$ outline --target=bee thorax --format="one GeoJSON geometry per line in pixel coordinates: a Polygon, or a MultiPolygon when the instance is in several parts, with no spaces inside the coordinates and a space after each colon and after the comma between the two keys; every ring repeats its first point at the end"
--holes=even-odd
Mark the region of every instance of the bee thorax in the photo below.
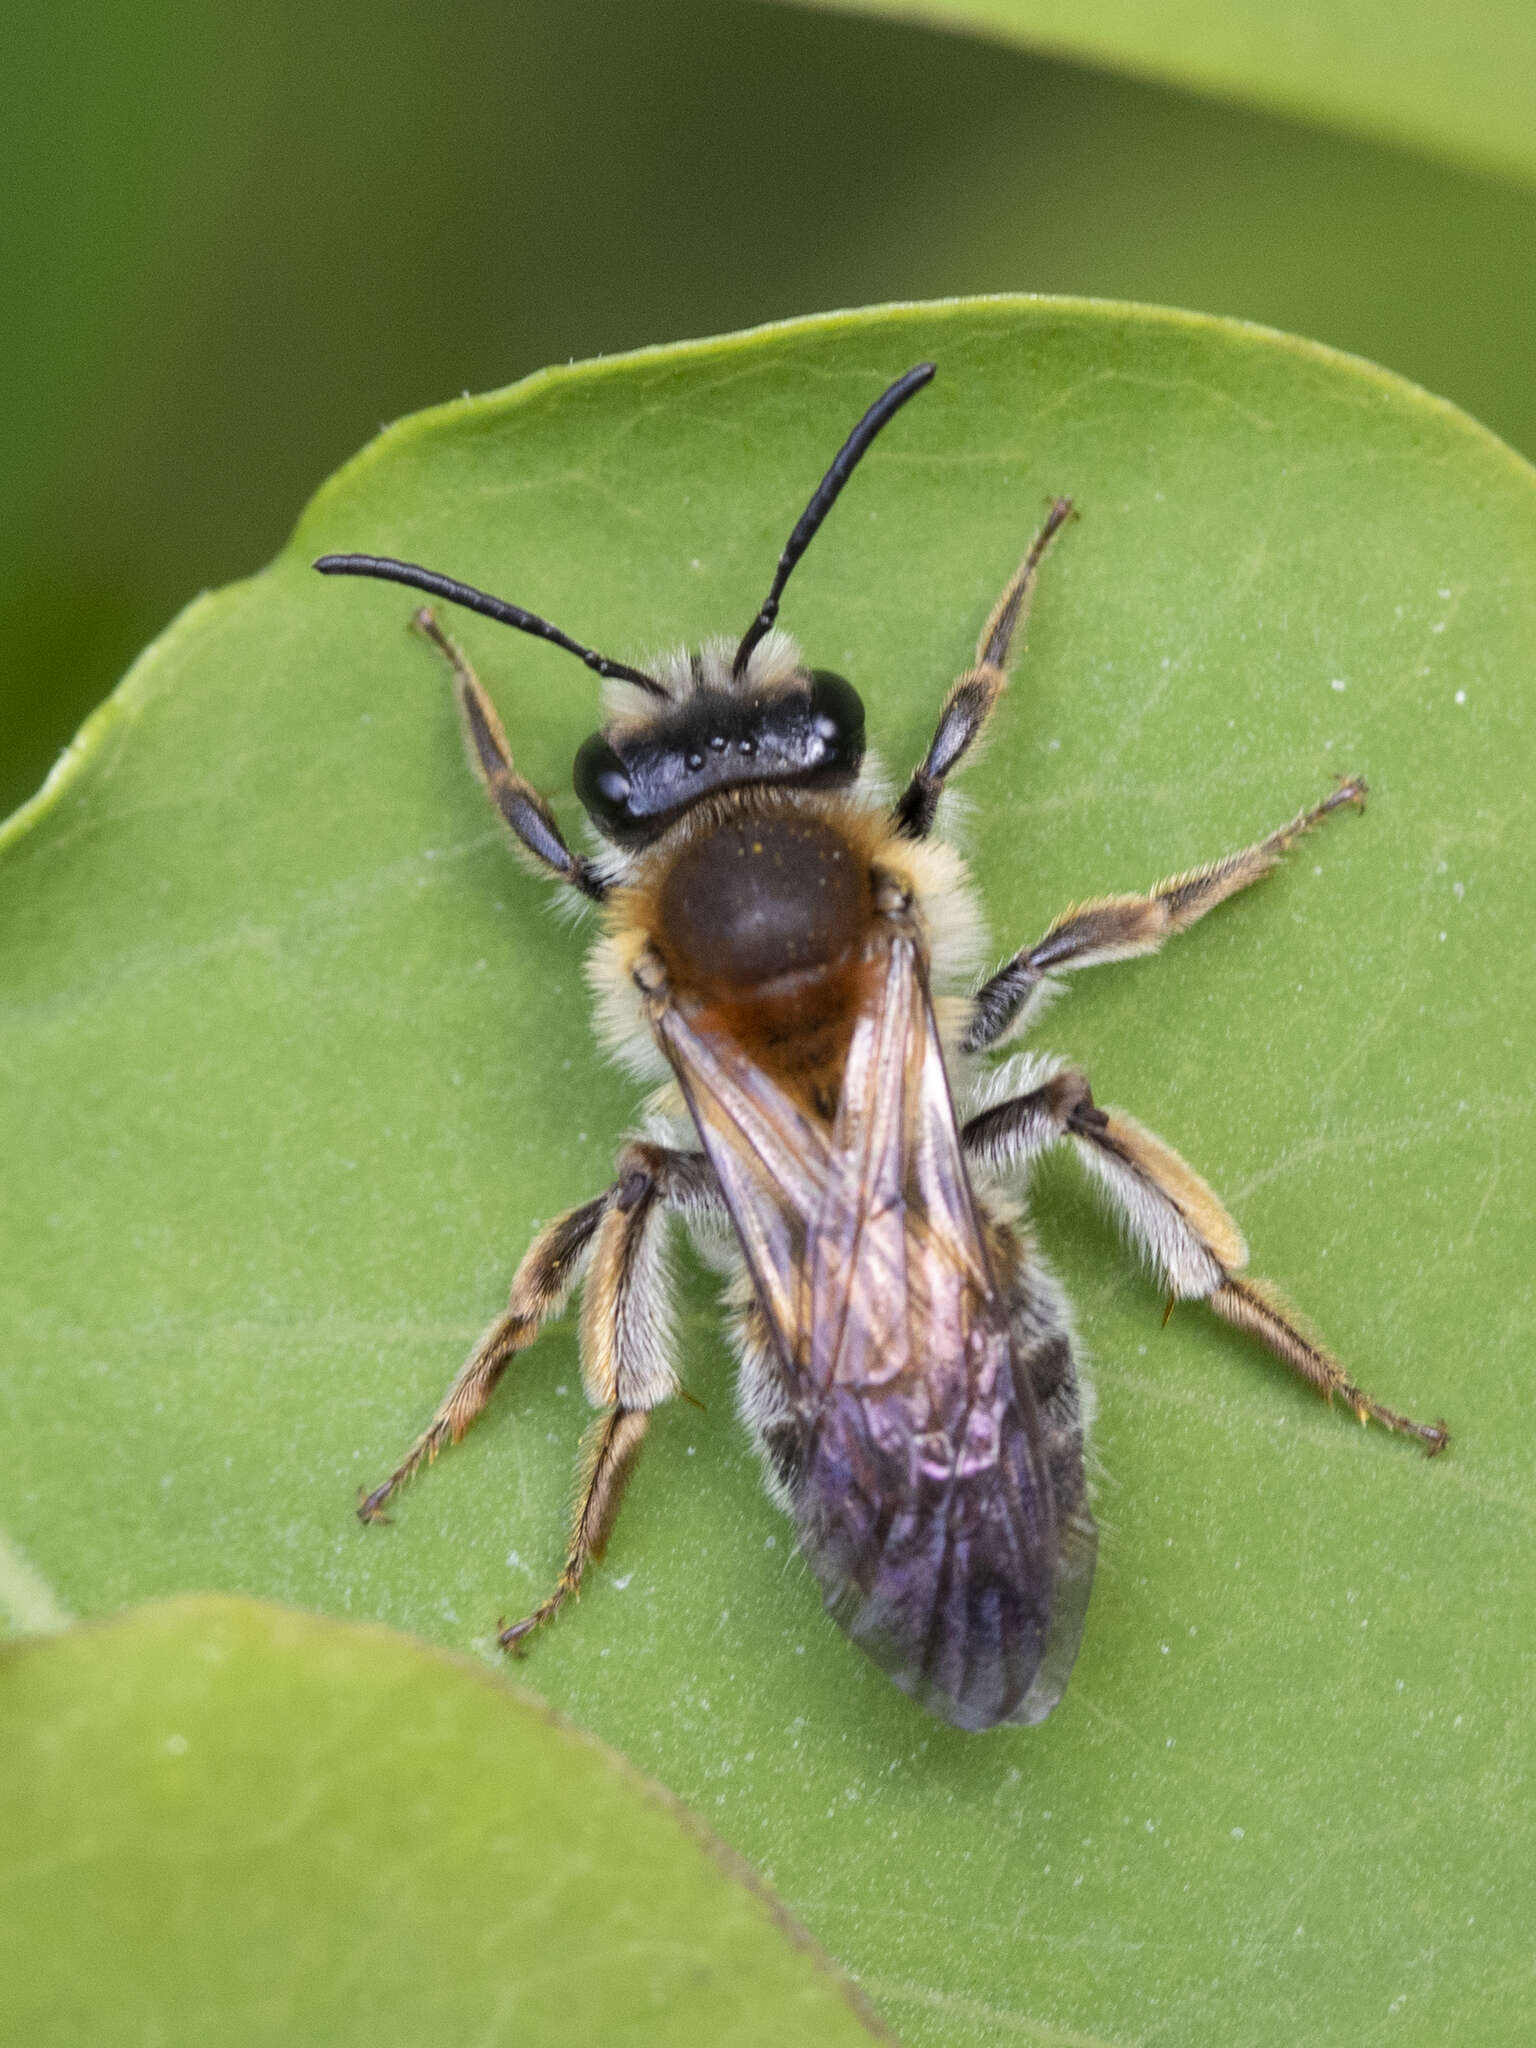
{"type": "Polygon", "coordinates": [[[790,812],[733,816],[685,845],[662,882],[656,901],[656,938],[677,982],[707,1001],[744,1000],[787,977],[814,976],[848,958],[861,942],[872,915],[870,876],[858,849],[827,818],[790,812]]]}

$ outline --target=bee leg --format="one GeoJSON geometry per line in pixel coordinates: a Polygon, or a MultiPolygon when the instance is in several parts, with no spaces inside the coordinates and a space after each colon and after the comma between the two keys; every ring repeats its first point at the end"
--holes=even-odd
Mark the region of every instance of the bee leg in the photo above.
{"type": "Polygon", "coordinates": [[[458,1443],[485,1407],[511,1359],[532,1344],[543,1324],[559,1313],[587,1263],[604,1218],[625,1201],[631,1155],[644,1155],[650,1172],[677,1206],[687,1208],[706,1205],[712,1185],[702,1154],[672,1153],[655,1146],[632,1146],[622,1155],[619,1180],[607,1192],[553,1220],[541,1230],[514,1274],[507,1311],[486,1332],[459,1371],[428,1424],[389,1478],[362,1499],[356,1512],[364,1522],[376,1521],[395,1492],[425,1463],[432,1462],[446,1445],[458,1443]]]}
{"type": "Polygon", "coordinates": [[[484,1408],[512,1357],[532,1344],[543,1322],[560,1312],[589,1255],[593,1237],[617,1190],[611,1190],[552,1221],[539,1233],[514,1275],[508,1309],[485,1333],[449,1387],[432,1418],[390,1477],[363,1498],[356,1512],[365,1523],[377,1519],[395,1492],[425,1463],[433,1462],[443,1447],[459,1441],[484,1408]]]}
{"type": "Polygon", "coordinates": [[[1393,1432],[1415,1436],[1431,1456],[1444,1449],[1449,1437],[1444,1422],[1422,1423],[1380,1404],[1351,1381],[1339,1361],[1309,1332],[1268,1283],[1242,1274],[1248,1252],[1239,1231],[1212,1190],[1177,1153],[1122,1112],[1094,1110],[1091,1118],[1080,1111],[1069,1129],[1080,1156],[1104,1188],[1132,1236],[1173,1298],[1201,1298],[1220,1318],[1257,1337],[1284,1364],[1314,1387],[1328,1402],[1339,1396],[1363,1424],[1372,1419],[1393,1432]]]}
{"type": "Polygon", "coordinates": [[[999,1172],[1026,1166],[1054,1141],[1068,1140],[1099,1185],[1171,1300],[1200,1298],[1220,1318],[1258,1338],[1278,1359],[1330,1401],[1339,1396],[1362,1423],[1374,1420],[1393,1432],[1417,1437],[1431,1456],[1444,1449],[1449,1437],[1444,1422],[1422,1423],[1386,1407],[1360,1389],[1268,1283],[1242,1273],[1249,1253],[1239,1230],[1212,1189],[1172,1148],[1124,1113],[1095,1105],[1086,1078],[1074,1068],[1057,1068],[1040,1086],[971,1117],[962,1131],[967,1155],[999,1172]]]}
{"type": "Polygon", "coordinates": [[[1366,785],[1359,777],[1348,777],[1325,799],[1250,846],[1197,869],[1169,878],[1144,895],[1121,895],[1096,899],[1061,914],[1036,944],[1019,952],[976,992],[962,1046],[967,1052],[985,1049],[1003,1036],[1050,973],[1156,953],[1167,938],[1188,928],[1216,905],[1270,873],[1299,837],[1346,804],[1363,810],[1366,785]]]}
{"type": "Polygon", "coordinates": [[[503,1650],[520,1651],[533,1632],[556,1614],[570,1596],[578,1594],[587,1561],[602,1559],[627,1484],[649,1425],[649,1410],[629,1410],[616,1406],[600,1415],[583,1448],[578,1497],[567,1558],[552,1592],[529,1615],[499,1630],[498,1643],[503,1650]]]}
{"type": "Polygon", "coordinates": [[[1047,1055],[1019,1061],[1031,1075],[1044,1075],[1039,1085],[973,1114],[961,1127],[962,1144],[968,1162],[1004,1174],[1020,1174],[1042,1153],[1067,1138],[1075,1115],[1095,1112],[1088,1080],[1079,1070],[1061,1064],[1047,1055]]]}
{"type": "Polygon", "coordinates": [[[619,1181],[597,1230],[583,1296],[581,1327],[583,1371],[589,1397],[603,1410],[584,1445],[567,1557],[552,1593],[526,1617],[500,1630],[502,1648],[515,1649],[579,1591],[586,1564],[602,1557],[649,1424],[650,1410],[681,1391],[670,1357],[671,1297],[664,1257],[665,1224],[668,1211],[688,1213],[720,1205],[717,1187],[702,1155],[671,1153],[653,1145],[633,1144],[621,1156],[619,1181]]]}
{"type": "Polygon", "coordinates": [[[1011,643],[1028,614],[1038,566],[1050,542],[1072,512],[1071,499],[1056,499],[1042,528],[992,612],[978,641],[975,664],[954,682],[946,698],[931,746],[894,807],[893,821],[901,835],[920,840],[930,832],[945,780],[982,732],[1007,681],[1011,643]]]}
{"type": "Polygon", "coordinates": [[[1277,1358],[1316,1388],[1329,1404],[1338,1395],[1364,1425],[1373,1420],[1396,1433],[1413,1435],[1425,1444],[1426,1455],[1435,1456],[1449,1444],[1448,1426],[1439,1418],[1432,1425],[1419,1422],[1378,1403],[1350,1381],[1338,1361],[1306,1329],[1301,1320],[1268,1282],[1247,1275],[1232,1275],[1207,1298],[1207,1306],[1228,1323],[1257,1337],[1277,1358]]]}
{"type": "Polygon", "coordinates": [[[443,631],[431,609],[423,607],[414,614],[414,625],[441,651],[453,669],[455,694],[470,762],[518,846],[545,872],[553,875],[592,900],[603,900],[608,886],[594,864],[568,847],[547,801],[515,770],[505,733],[495,709],[458,645],[443,631]]]}

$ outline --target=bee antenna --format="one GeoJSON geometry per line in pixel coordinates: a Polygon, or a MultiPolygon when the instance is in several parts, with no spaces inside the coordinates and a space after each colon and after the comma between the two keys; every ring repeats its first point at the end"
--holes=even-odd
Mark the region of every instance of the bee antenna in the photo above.
{"type": "Polygon", "coordinates": [[[898,410],[935,376],[935,364],[923,363],[912,368],[888,388],[862,417],[832,462],[792,532],[782,553],[768,597],[740,642],[733,661],[732,676],[739,681],[756,646],[774,625],[784,589],[792,572],[871,443],[898,410]]]}
{"type": "Polygon", "coordinates": [[[312,566],[322,574],[366,576],[395,582],[453,602],[526,633],[549,641],[574,654],[599,676],[632,682],[656,697],[666,699],[669,693],[653,678],[629,666],[588,649],[536,614],[446,575],[391,558],[357,554],[336,554],[320,557],[312,566]]]}

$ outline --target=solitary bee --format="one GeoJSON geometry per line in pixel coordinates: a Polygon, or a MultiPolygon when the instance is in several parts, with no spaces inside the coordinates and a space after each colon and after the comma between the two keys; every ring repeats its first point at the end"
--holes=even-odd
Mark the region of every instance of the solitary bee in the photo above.
{"type": "Polygon", "coordinates": [[[1046,551],[1073,509],[1057,499],[944,702],[931,746],[893,804],[860,787],[865,711],[847,680],[809,667],[775,620],[788,578],[875,437],[935,373],[923,363],[892,384],[855,426],[793,529],[762,607],[737,645],[721,639],[640,669],[597,655],[534,614],[438,573],[383,557],[327,555],[320,571],[385,578],[451,601],[567,648],[609,683],[608,722],[577,753],[573,782],[605,850],[591,858],[570,849],[547,802],[516,771],[498,716],[465,659],[425,609],[416,621],[450,661],[470,758],[518,847],[542,871],[602,908],[604,929],[590,961],[603,1036],[641,1070],[669,1079],[647,1135],[622,1147],[611,1188],[542,1228],[513,1278],[508,1311],[486,1332],[399,1467],[359,1504],[365,1522],[481,1413],[504,1370],[585,1276],[580,1335],[585,1387],[599,1415],[584,1450],[568,1557],[551,1594],[498,1638],[510,1650],[561,1609],[605,1547],[655,1407],[677,1394],[663,1247],[669,1215],[731,1249],[727,1297],[740,1356],[739,1407],[831,1615],[924,1708],[966,1730],[1042,1720],[1062,1696],[1082,1631],[1098,1539],[1083,1480],[1084,1409],[1065,1299],[1006,1193],[1055,1144],[1073,1147],[1172,1302],[1197,1297],[1331,1398],[1439,1452],[1448,1432],[1386,1409],[1358,1388],[1267,1285],[1244,1275],[1245,1243],[1213,1191],[1173,1150],[1125,1114],[1096,1105],[1085,1075],[1053,1056],[1024,1054],[978,1078],[976,1057],[1026,1028],[1058,972],[1146,954],[1270,871],[1301,835],[1365,793],[1356,778],[1249,847],[1151,889],[1073,907],[963,999],[950,991],[977,951],[978,920],[964,866],[933,832],[941,791],[994,712],[1046,551]]]}

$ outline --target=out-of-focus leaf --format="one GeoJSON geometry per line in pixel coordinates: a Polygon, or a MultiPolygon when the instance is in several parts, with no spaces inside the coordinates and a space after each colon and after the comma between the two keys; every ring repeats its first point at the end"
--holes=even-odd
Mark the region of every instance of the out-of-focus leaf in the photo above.
{"type": "Polygon", "coordinates": [[[1536,14],[1521,0],[1474,0],[1458,7],[1447,0],[1296,0],[1281,8],[1258,0],[1167,0],[1149,7],[1144,0],[798,0],[1004,40],[1260,106],[1417,149],[1528,182],[1536,177],[1536,14]]]}
{"type": "Polygon", "coordinates": [[[0,2040],[7,2048],[274,2043],[588,2044],[868,2044],[877,2032],[842,1981],[771,1899],[659,1791],[602,1748],[471,1666],[380,1628],[349,1625],[245,1600],[204,1596],[161,1603],[0,1652],[0,2040]]]}

